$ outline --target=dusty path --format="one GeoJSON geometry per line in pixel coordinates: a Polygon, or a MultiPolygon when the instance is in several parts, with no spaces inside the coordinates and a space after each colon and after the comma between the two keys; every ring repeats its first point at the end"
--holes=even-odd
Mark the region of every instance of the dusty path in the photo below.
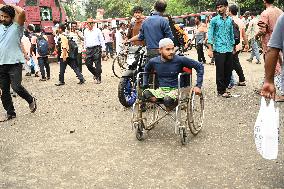
{"type": "MultiPolygon", "coordinates": [[[[41,84],[37,78],[24,78],[24,84],[38,99],[38,111],[34,114],[29,114],[27,104],[19,97],[14,98],[15,105],[17,112],[17,119],[0,125],[0,188],[102,188],[230,188],[284,188],[284,168],[283,143],[281,139],[279,157],[277,161],[265,161],[257,154],[254,143],[253,132],[254,123],[259,106],[259,97],[253,94],[253,89],[258,86],[263,74],[263,65],[250,64],[244,61],[246,57],[243,54],[241,58],[248,83],[248,87],[236,87],[232,92],[241,96],[237,98],[225,99],[215,96],[215,66],[206,65],[205,87],[206,99],[206,117],[203,131],[197,137],[191,138],[187,146],[181,146],[178,136],[174,134],[172,126],[165,121],[148,134],[147,140],[141,142],[137,141],[131,128],[130,119],[131,112],[120,105],[117,99],[117,88],[118,80],[112,76],[111,67],[111,62],[103,62],[103,82],[100,86],[94,84],[91,76],[84,66],[83,73],[87,80],[86,85],[78,86],[74,73],[67,67],[66,85],[61,87],[53,86],[57,81],[59,68],[58,64],[52,64],[52,80],[41,84]]],[[[195,52],[191,52],[192,57],[196,57],[195,52]]],[[[280,105],[282,115],[283,105],[280,105]]],[[[4,114],[2,107],[0,112],[4,114]]]]}

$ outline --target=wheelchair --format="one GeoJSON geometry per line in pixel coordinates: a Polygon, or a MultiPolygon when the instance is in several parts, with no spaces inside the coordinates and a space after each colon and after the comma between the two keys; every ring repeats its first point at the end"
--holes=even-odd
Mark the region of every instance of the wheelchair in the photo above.
{"type": "Polygon", "coordinates": [[[192,70],[187,70],[187,72],[183,72],[178,74],[178,89],[177,106],[173,110],[169,111],[167,110],[162,101],[155,102],[155,103],[143,100],[142,80],[145,75],[150,75],[149,87],[152,89],[157,89],[156,75],[152,73],[140,72],[137,76],[137,93],[138,97],[132,108],[132,129],[135,130],[135,133],[137,140],[141,141],[145,139],[145,133],[153,129],[160,121],[166,117],[170,117],[175,123],[174,128],[175,133],[180,136],[180,140],[183,146],[188,142],[188,137],[191,132],[193,136],[198,134],[202,128],[203,124],[204,116],[204,98],[203,94],[199,95],[195,95],[193,91],[192,82],[192,70]]]}

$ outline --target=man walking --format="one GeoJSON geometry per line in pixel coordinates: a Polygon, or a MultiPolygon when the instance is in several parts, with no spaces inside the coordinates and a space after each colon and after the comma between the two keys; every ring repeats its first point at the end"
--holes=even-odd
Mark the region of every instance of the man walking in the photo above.
{"type": "Polygon", "coordinates": [[[85,29],[84,34],[84,45],[86,49],[86,65],[89,71],[93,74],[94,79],[98,85],[99,84],[101,83],[102,66],[101,68],[102,55],[104,58],[106,48],[104,38],[102,33],[100,29],[96,28],[94,28],[94,24],[93,19],[89,18],[87,21],[88,27],[85,29]],[[94,68],[93,63],[95,63],[95,67],[94,68]]]}
{"type": "Polygon", "coordinates": [[[76,43],[78,47],[78,51],[77,56],[75,59],[75,62],[81,73],[82,73],[82,54],[83,42],[84,38],[82,33],[78,30],[77,22],[73,21],[72,23],[71,21],[71,27],[70,31],[68,35],[70,36],[68,37],[73,39],[72,40],[76,43]]]}
{"type": "Polygon", "coordinates": [[[128,41],[131,42],[139,40],[141,41],[144,40],[146,44],[147,48],[147,52],[148,60],[155,57],[159,55],[159,41],[164,38],[169,38],[173,40],[174,37],[169,25],[169,21],[165,18],[164,19],[163,15],[166,10],[167,5],[166,1],[162,0],[157,0],[154,6],[154,7],[156,11],[152,13],[152,15],[146,19],[143,23],[139,34],[133,37],[128,41]]]}
{"type": "Polygon", "coordinates": [[[29,105],[30,110],[32,113],[36,111],[37,107],[35,98],[31,96],[27,90],[21,85],[22,79],[22,65],[25,61],[24,55],[23,55],[21,47],[21,39],[23,35],[25,18],[25,13],[23,9],[19,7],[12,5],[5,5],[0,4],[0,17],[1,21],[0,28],[0,82],[0,87],[2,91],[1,100],[4,108],[7,112],[7,115],[5,119],[0,121],[6,121],[12,119],[16,117],[16,115],[11,96],[10,91],[10,86],[19,96],[27,101],[29,105]]]}
{"type": "Polygon", "coordinates": [[[71,68],[72,68],[76,75],[79,80],[79,83],[77,84],[84,84],[85,80],[82,74],[76,64],[74,58],[71,57],[70,58],[68,53],[70,49],[68,39],[64,34],[66,27],[64,24],[60,24],[59,27],[58,31],[59,33],[59,39],[60,37],[59,43],[61,43],[61,47],[60,68],[59,79],[59,83],[55,84],[57,86],[65,85],[64,78],[65,71],[68,64],[71,68]]]}
{"type": "Polygon", "coordinates": [[[233,55],[233,71],[234,69],[239,77],[238,87],[239,86],[246,86],[245,79],[245,78],[242,67],[239,60],[239,53],[242,51],[243,47],[243,43],[242,43],[244,40],[245,49],[243,50],[247,51],[249,47],[248,44],[248,42],[245,31],[245,26],[242,20],[237,16],[239,8],[235,5],[231,5],[229,8],[229,13],[233,20],[236,25],[238,26],[240,34],[240,42],[237,46],[236,44],[233,55]]]}
{"type": "Polygon", "coordinates": [[[218,15],[213,18],[210,23],[208,34],[208,45],[209,49],[208,52],[209,57],[213,58],[213,50],[214,52],[215,61],[216,67],[216,80],[218,96],[219,95],[223,97],[226,98],[232,97],[226,90],[230,82],[231,77],[233,68],[232,62],[233,60],[233,49],[235,44],[232,18],[226,15],[226,11],[228,6],[227,0],[218,0],[216,4],[216,8],[218,13],[218,15]]]}
{"type": "Polygon", "coordinates": [[[256,65],[257,64],[261,64],[260,59],[259,45],[258,44],[256,39],[255,38],[256,35],[259,31],[259,26],[257,24],[259,19],[256,12],[252,12],[252,19],[249,24],[247,31],[248,40],[250,41],[251,49],[252,49],[250,58],[246,60],[249,62],[252,62],[254,57],[256,57],[257,61],[256,65]]]}
{"type": "MultiPolygon", "coordinates": [[[[262,45],[264,56],[264,61],[266,58],[266,54],[268,50],[268,43],[270,39],[274,29],[276,23],[278,18],[283,12],[282,10],[273,5],[274,1],[275,0],[264,0],[264,2],[266,9],[261,14],[260,19],[258,23],[258,25],[260,28],[260,30],[256,36],[256,38],[257,38],[261,37],[262,45]]],[[[282,88],[281,90],[281,85],[283,85],[284,80],[281,76],[281,69],[282,59],[280,55],[281,54],[279,54],[275,56],[278,57],[278,61],[276,67],[275,73],[274,75],[275,79],[274,80],[276,84],[279,88],[281,93],[281,95],[277,97],[277,100],[282,101],[284,101],[284,92],[282,88]]]]}
{"type": "MultiPolygon", "coordinates": [[[[139,34],[139,32],[142,26],[142,24],[144,20],[143,12],[143,8],[139,6],[135,6],[132,11],[134,16],[135,20],[134,22],[130,23],[130,26],[128,30],[127,38],[129,39],[139,34]]],[[[144,41],[134,41],[132,42],[134,46],[145,46],[144,41]]]]}
{"type": "MultiPolygon", "coordinates": [[[[203,63],[206,64],[206,60],[204,55],[203,44],[206,37],[207,29],[206,24],[202,23],[201,20],[201,16],[196,16],[195,19],[196,28],[194,37],[193,40],[195,37],[197,48],[196,46],[198,57],[198,61],[203,63]]],[[[190,42],[192,45],[192,40],[190,42]]]]}
{"type": "Polygon", "coordinates": [[[108,27],[110,26],[105,25],[103,30],[102,31],[104,37],[106,49],[106,54],[107,58],[106,56],[107,60],[109,58],[109,54],[112,59],[113,57],[113,44],[112,33],[108,27]]]}
{"type": "Polygon", "coordinates": [[[266,54],[265,63],[265,79],[264,84],[262,88],[261,95],[267,98],[271,98],[275,100],[276,90],[274,82],[274,76],[276,65],[277,65],[278,57],[280,51],[284,52],[284,34],[283,30],[284,26],[284,14],[282,14],[279,18],[277,22],[268,45],[268,49],[266,54]]]}

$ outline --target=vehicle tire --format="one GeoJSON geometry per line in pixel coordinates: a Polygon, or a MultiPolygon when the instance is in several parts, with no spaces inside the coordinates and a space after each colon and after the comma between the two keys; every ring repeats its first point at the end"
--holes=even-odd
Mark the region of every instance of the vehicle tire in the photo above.
{"type": "Polygon", "coordinates": [[[118,57],[117,55],[113,61],[112,68],[113,73],[117,78],[121,78],[123,73],[127,68],[126,57],[119,55],[118,57]]]}
{"type": "Polygon", "coordinates": [[[118,95],[119,101],[123,106],[127,107],[131,107],[135,102],[137,98],[137,94],[134,83],[132,79],[133,78],[127,77],[122,77],[120,80],[118,87],[118,95]]]}

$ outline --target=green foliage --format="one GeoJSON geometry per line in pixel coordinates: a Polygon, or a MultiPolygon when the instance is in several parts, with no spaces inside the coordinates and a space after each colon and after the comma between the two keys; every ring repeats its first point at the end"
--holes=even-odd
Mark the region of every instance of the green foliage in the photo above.
{"type": "MultiPolygon", "coordinates": [[[[104,9],[105,11],[104,18],[127,17],[132,16],[132,8],[135,6],[142,6],[144,9],[144,15],[149,15],[153,7],[155,0],[89,0],[85,5],[85,10],[86,14],[85,16],[81,15],[80,10],[79,12],[77,7],[73,7],[75,0],[67,0],[64,7],[67,13],[68,17],[73,19],[77,18],[77,20],[83,20],[87,18],[87,17],[91,17],[96,18],[96,14],[97,9],[104,9]]],[[[188,13],[196,13],[205,11],[209,10],[211,11],[215,11],[215,0],[167,0],[168,5],[167,9],[167,13],[171,15],[182,15],[188,13]]],[[[242,13],[248,10],[252,11],[256,11],[260,12],[264,10],[263,0],[236,0],[236,2],[240,7],[242,13]]],[[[284,7],[284,0],[276,0],[276,4],[280,7],[284,7]]]]}

